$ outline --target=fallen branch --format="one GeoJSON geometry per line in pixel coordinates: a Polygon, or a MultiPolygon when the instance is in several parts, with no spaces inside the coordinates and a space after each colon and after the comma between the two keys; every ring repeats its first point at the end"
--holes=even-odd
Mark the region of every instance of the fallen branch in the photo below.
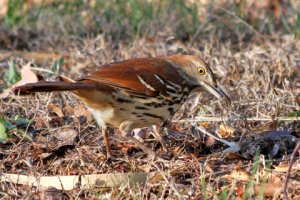
{"type": "Polygon", "coordinates": [[[142,173],[120,173],[112,174],[114,173],[104,174],[83,175],[65,176],[42,176],[40,177],[24,175],[14,174],[8,174],[4,173],[0,175],[0,182],[9,182],[17,184],[32,186],[49,188],[47,187],[53,187],[57,189],[64,190],[71,190],[75,188],[87,189],[90,188],[99,187],[103,188],[110,187],[120,187],[121,185],[128,184],[132,185],[141,184],[145,184],[148,180],[149,176],[153,173],[146,173],[140,172],[142,173]]]}

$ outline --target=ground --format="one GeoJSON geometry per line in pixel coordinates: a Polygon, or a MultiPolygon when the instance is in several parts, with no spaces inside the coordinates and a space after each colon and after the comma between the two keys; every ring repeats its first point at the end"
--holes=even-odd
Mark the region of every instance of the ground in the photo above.
{"type": "MultiPolygon", "coordinates": [[[[24,2],[11,0],[7,2],[5,11],[0,10],[0,90],[9,92],[0,94],[0,197],[16,199],[76,199],[245,199],[258,198],[277,199],[281,196],[291,153],[300,137],[300,39],[300,4],[296,1],[262,1],[258,3],[247,1],[182,1],[141,1],[137,0],[119,1],[51,1],[44,3],[37,1],[24,2]],[[13,95],[10,90],[19,81],[29,81],[33,79],[53,81],[62,76],[75,79],[94,70],[102,64],[137,57],[154,57],[174,54],[189,54],[200,55],[210,64],[218,78],[218,84],[232,97],[232,105],[227,105],[203,92],[198,98],[192,96],[179,112],[169,122],[144,129],[138,133],[145,144],[159,155],[163,160],[154,160],[124,138],[117,131],[111,130],[110,137],[114,158],[107,160],[101,131],[83,104],[69,92],[57,93],[42,93],[26,96],[13,95]],[[9,174],[31,176],[39,178],[53,176],[81,176],[80,185],[67,188],[56,185],[58,189],[42,186],[48,179],[38,186],[12,181],[3,180],[9,174]],[[240,150],[233,153],[223,153],[228,146],[205,134],[205,131],[238,145],[240,150]],[[88,175],[104,175],[108,175],[105,187],[98,181],[83,188],[83,180],[88,175]],[[110,173],[119,175],[120,182],[111,182],[110,173]]],[[[288,188],[289,198],[295,200],[300,193],[300,167],[298,154],[291,171],[288,188]]]]}

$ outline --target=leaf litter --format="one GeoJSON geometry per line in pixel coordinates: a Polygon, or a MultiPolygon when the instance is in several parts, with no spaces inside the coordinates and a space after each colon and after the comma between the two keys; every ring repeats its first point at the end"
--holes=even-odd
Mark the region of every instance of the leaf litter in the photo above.
{"type": "MultiPolygon", "coordinates": [[[[106,161],[105,148],[101,132],[84,106],[73,96],[68,93],[36,94],[24,97],[8,96],[14,86],[9,87],[6,94],[2,93],[0,101],[1,115],[11,119],[15,115],[32,120],[32,124],[25,128],[26,133],[33,136],[33,142],[26,140],[18,135],[16,129],[9,130],[12,143],[0,144],[1,172],[8,174],[23,174],[25,181],[28,177],[45,178],[51,176],[59,180],[59,176],[73,176],[106,174],[143,173],[156,172],[151,182],[142,181],[142,187],[126,186],[126,181],[123,189],[131,194],[142,189],[149,196],[163,193],[167,197],[178,198],[177,192],[185,198],[203,198],[203,184],[210,199],[223,194],[241,198],[248,192],[254,196],[261,194],[262,187],[267,198],[275,198],[282,192],[289,152],[294,147],[288,143],[300,135],[299,120],[283,121],[276,118],[296,117],[299,110],[299,64],[298,66],[300,43],[292,36],[288,36],[266,40],[259,44],[253,43],[232,44],[228,42],[217,44],[211,39],[189,46],[180,41],[166,41],[167,34],[160,33],[150,41],[145,38],[136,38],[132,46],[120,45],[114,49],[114,41],[87,38],[81,43],[64,44],[60,49],[68,49],[58,53],[58,55],[68,55],[57,69],[59,73],[71,78],[79,78],[77,74],[85,74],[97,65],[126,58],[163,55],[186,52],[190,53],[199,52],[197,44],[206,47],[200,53],[212,66],[219,77],[220,83],[234,99],[232,107],[222,107],[217,100],[205,95],[200,96],[198,104],[188,103],[178,114],[176,118],[182,122],[169,122],[159,131],[161,140],[157,140],[154,134],[142,134],[144,143],[165,158],[165,162],[154,163],[142,151],[111,130],[110,139],[115,160],[106,161]],[[240,145],[242,150],[235,155],[221,153],[227,146],[193,128],[194,124],[189,120],[217,116],[227,120],[199,122],[201,126],[211,133],[229,141],[240,145]],[[268,130],[267,136],[259,135],[268,130]],[[279,142],[284,138],[289,138],[284,142],[279,142]],[[278,166],[285,166],[280,171],[278,166]],[[257,158],[260,164],[255,165],[257,158]],[[86,55],[91,51],[94,55],[86,55]],[[253,117],[257,120],[247,120],[253,117]]],[[[63,188],[64,193],[72,197],[95,196],[95,185],[101,187],[101,178],[95,177],[97,184],[93,184],[92,188],[78,188],[75,184],[69,188],[63,188]]],[[[299,193],[299,158],[292,167],[289,192],[299,193]]],[[[35,187],[27,187],[14,183],[12,192],[15,197],[19,197],[27,192],[33,192],[35,187]]],[[[37,79],[40,74],[46,79],[52,79],[56,75],[39,72],[31,77],[21,73],[23,84],[37,79]]],[[[45,53],[35,64],[50,71],[53,65],[47,64],[50,53],[45,53]]],[[[35,53],[27,54],[16,54],[27,62],[35,59],[30,58],[35,53]]],[[[42,50],[46,38],[38,38],[35,41],[42,50]]],[[[113,196],[120,191],[121,185],[116,189],[109,189],[108,193],[113,196]]],[[[3,188],[12,188],[5,182],[0,182],[3,188]]],[[[53,62],[61,57],[50,57],[53,62]]],[[[43,190],[37,185],[38,194],[43,190]]],[[[62,189],[58,182],[54,187],[62,189]]],[[[49,34],[48,39],[55,38],[49,34]]],[[[54,191],[49,189],[48,194],[54,191]]]]}

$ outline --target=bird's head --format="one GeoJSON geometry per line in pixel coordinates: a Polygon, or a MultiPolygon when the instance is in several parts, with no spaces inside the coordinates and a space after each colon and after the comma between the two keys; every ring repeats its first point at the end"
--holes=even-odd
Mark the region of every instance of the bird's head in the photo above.
{"type": "Polygon", "coordinates": [[[210,67],[203,59],[198,56],[188,55],[176,55],[174,56],[170,56],[165,58],[180,69],[179,70],[185,78],[189,84],[195,86],[195,90],[199,89],[204,88],[212,94],[218,98],[226,101],[226,103],[230,104],[231,102],[230,98],[218,85],[214,74],[213,73],[212,69],[210,67]]]}

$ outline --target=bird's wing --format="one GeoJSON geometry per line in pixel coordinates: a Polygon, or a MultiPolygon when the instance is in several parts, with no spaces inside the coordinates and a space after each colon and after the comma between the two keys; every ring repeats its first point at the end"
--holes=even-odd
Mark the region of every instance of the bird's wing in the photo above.
{"type": "Polygon", "coordinates": [[[117,88],[121,88],[132,94],[144,96],[154,96],[161,95],[168,96],[172,93],[176,92],[176,90],[180,90],[182,88],[180,86],[184,81],[174,66],[169,62],[159,58],[141,58],[137,59],[132,59],[103,66],[97,71],[82,79],[85,80],[90,80],[117,88]]]}

